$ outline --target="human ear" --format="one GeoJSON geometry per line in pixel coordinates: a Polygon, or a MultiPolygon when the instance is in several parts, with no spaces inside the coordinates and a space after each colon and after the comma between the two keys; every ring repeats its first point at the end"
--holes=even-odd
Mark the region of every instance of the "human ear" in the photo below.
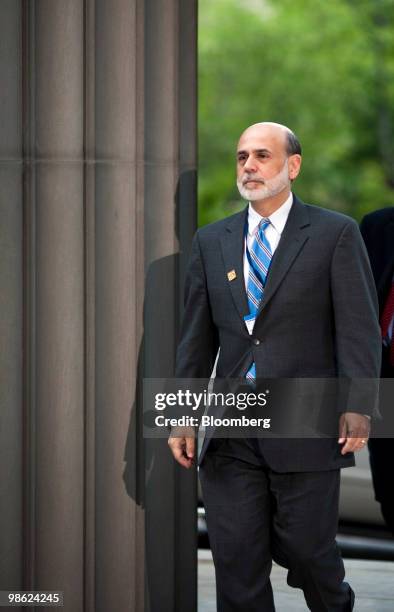
{"type": "Polygon", "coordinates": [[[288,165],[289,171],[289,177],[292,181],[293,180],[297,177],[299,173],[301,168],[301,164],[302,160],[301,155],[297,154],[294,154],[289,157],[288,165]]]}

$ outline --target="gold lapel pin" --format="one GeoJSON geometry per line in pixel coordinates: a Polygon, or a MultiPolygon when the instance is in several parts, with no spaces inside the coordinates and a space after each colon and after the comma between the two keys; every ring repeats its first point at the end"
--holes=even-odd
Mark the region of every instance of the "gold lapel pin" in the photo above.
{"type": "Polygon", "coordinates": [[[227,277],[229,281],[232,281],[237,278],[235,277],[237,276],[235,270],[233,269],[227,273],[227,277]]]}

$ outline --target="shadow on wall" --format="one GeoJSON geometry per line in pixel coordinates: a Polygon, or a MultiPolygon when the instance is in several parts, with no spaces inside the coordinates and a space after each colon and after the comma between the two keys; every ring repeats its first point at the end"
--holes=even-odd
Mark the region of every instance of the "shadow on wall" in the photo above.
{"type": "MultiPolygon", "coordinates": [[[[191,194],[196,194],[196,170],[189,170],[182,173],[179,179],[174,199],[175,230],[179,245],[179,252],[159,259],[150,264],[146,275],[143,314],[143,333],[138,358],[135,400],[131,409],[129,425],[124,455],[123,481],[128,495],[145,511],[145,555],[147,592],[152,610],[162,609],[163,603],[172,599],[171,592],[176,580],[169,580],[168,567],[174,567],[174,545],[179,527],[176,520],[180,510],[179,497],[179,478],[195,491],[196,472],[182,470],[173,459],[166,439],[143,438],[143,378],[169,378],[174,377],[175,357],[182,310],[183,294],[183,282],[191,245],[192,234],[195,230],[196,220],[190,201],[191,194]],[[189,210],[193,213],[187,218],[182,219],[189,210]]],[[[189,503],[191,508],[197,505],[192,494],[189,503]]],[[[196,523],[196,514],[190,519],[196,523]]]]}

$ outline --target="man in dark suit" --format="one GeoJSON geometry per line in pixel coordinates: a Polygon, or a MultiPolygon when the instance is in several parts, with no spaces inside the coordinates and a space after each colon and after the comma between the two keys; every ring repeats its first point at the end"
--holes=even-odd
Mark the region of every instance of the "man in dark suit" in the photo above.
{"type": "MultiPolygon", "coordinates": [[[[365,248],[356,222],[344,215],[302,203],[291,191],[291,184],[300,172],[302,150],[296,137],[287,127],[271,123],[260,123],[249,127],[240,137],[237,152],[237,182],[240,193],[250,203],[246,209],[226,219],[199,229],[194,238],[191,259],[185,286],[185,311],[177,355],[176,378],[209,378],[220,346],[216,375],[223,380],[235,376],[257,385],[260,378],[277,379],[318,378],[366,379],[379,377],[380,345],[376,294],[365,248]]],[[[349,387],[345,405],[336,406],[339,438],[300,439],[270,438],[216,438],[211,430],[206,436],[199,459],[201,483],[216,574],[218,612],[271,611],[275,609],[269,576],[273,559],[288,569],[288,584],[302,589],[308,606],[313,612],[352,610],[355,595],[344,579],[344,568],[335,540],[337,526],[340,468],[355,465],[353,452],[363,448],[369,436],[369,417],[374,410],[356,383],[349,387]]],[[[169,444],[175,459],[186,468],[193,466],[196,442],[192,431],[170,437],[169,444]]]]}
{"type": "MultiPolygon", "coordinates": [[[[378,294],[379,304],[379,318],[381,327],[382,343],[382,361],[381,378],[394,378],[394,353],[393,330],[394,308],[394,207],[388,207],[369,214],[364,217],[360,227],[369,255],[378,294]]],[[[380,502],[382,514],[387,525],[394,536],[394,492],[390,466],[392,462],[394,446],[392,438],[374,437],[369,440],[370,463],[376,500],[380,502]]],[[[382,427],[386,429],[386,435],[394,420],[382,410],[382,427]]]]}

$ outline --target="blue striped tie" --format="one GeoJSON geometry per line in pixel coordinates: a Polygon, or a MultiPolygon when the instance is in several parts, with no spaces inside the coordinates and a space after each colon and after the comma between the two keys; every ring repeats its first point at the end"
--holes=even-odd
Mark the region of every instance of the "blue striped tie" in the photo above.
{"type": "MultiPolygon", "coordinates": [[[[265,231],[270,223],[269,218],[262,218],[260,222],[251,248],[249,252],[249,274],[247,288],[247,294],[249,309],[249,320],[256,318],[264,295],[264,289],[268,272],[272,258],[272,254],[270,245],[265,235],[265,231]]],[[[256,381],[256,365],[253,361],[245,376],[251,382],[256,381]]]]}

